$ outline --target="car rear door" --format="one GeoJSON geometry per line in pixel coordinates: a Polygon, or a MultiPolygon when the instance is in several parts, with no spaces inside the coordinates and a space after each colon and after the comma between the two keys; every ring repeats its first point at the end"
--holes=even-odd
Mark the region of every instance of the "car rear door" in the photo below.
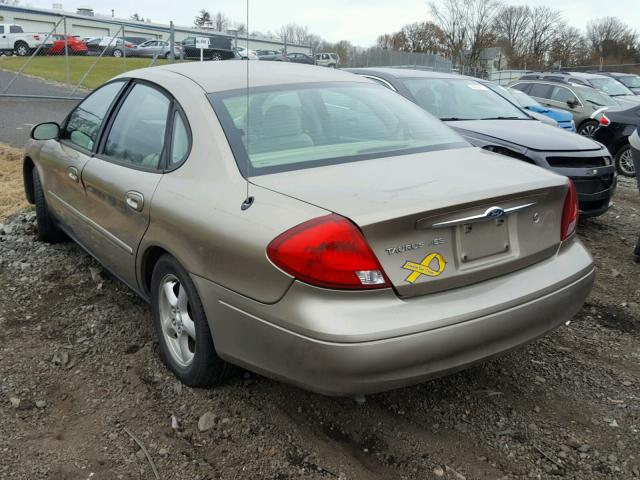
{"type": "Polygon", "coordinates": [[[0,25],[0,50],[10,48],[9,43],[9,39],[8,41],[7,34],[8,32],[5,31],[5,27],[4,25],[0,25]]]}
{"type": "Polygon", "coordinates": [[[93,156],[98,138],[110,110],[125,86],[126,81],[116,81],[99,88],[77,106],[69,115],[62,126],[59,140],[46,142],[41,149],[38,163],[41,182],[43,186],[48,204],[54,214],[81,243],[91,234],[86,217],[80,212],[86,202],[84,186],[81,179],[83,170],[89,160],[93,156]]]}
{"type": "Polygon", "coordinates": [[[130,286],[137,287],[135,271],[135,260],[138,246],[149,225],[151,199],[162,177],[167,151],[167,138],[170,128],[168,120],[173,106],[171,97],[156,86],[145,82],[136,82],[130,85],[124,97],[110,121],[101,140],[97,155],[88,162],[82,175],[87,197],[84,213],[94,224],[95,234],[86,245],[100,261],[130,286]]]}

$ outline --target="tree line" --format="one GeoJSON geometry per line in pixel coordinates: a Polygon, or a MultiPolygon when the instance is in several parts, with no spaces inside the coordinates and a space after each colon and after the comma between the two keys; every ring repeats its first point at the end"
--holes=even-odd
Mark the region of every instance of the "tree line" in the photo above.
{"type": "Polygon", "coordinates": [[[447,57],[459,66],[473,68],[479,65],[483,49],[491,47],[501,47],[510,68],[554,68],[570,66],[606,64],[640,63],[640,37],[637,32],[618,18],[609,16],[591,20],[582,31],[568,24],[560,11],[546,6],[535,7],[506,5],[499,0],[441,0],[429,2],[428,8],[432,21],[415,22],[404,26],[396,32],[380,35],[376,41],[379,48],[404,51],[437,53],[447,57]]]}

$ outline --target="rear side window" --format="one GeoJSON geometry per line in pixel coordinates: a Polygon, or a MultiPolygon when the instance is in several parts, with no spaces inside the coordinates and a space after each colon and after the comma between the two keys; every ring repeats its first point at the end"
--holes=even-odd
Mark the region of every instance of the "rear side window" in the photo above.
{"type": "Polygon", "coordinates": [[[86,99],[70,114],[61,138],[67,139],[72,143],[87,150],[92,150],[101,126],[110,107],[123,87],[124,82],[120,81],[110,83],[100,88],[93,93],[86,99]]]}
{"type": "Polygon", "coordinates": [[[103,154],[116,161],[147,169],[157,169],[163,154],[165,141],[165,134],[170,103],[170,99],[154,88],[141,84],[136,84],[132,89],[122,104],[116,116],[106,141],[103,154]]]}
{"type": "Polygon", "coordinates": [[[188,131],[181,116],[178,111],[174,112],[172,139],[171,146],[171,153],[169,161],[169,168],[174,167],[182,162],[186,157],[189,151],[190,144],[188,131]]]}
{"type": "Polygon", "coordinates": [[[522,83],[518,84],[516,84],[511,86],[511,88],[519,90],[523,92],[528,93],[531,88],[532,84],[522,83]]]}
{"type": "Polygon", "coordinates": [[[15,25],[11,25],[10,28],[10,32],[8,33],[24,33],[22,27],[15,25]]]}
{"type": "Polygon", "coordinates": [[[550,98],[550,91],[552,87],[550,85],[542,84],[533,84],[528,94],[534,97],[543,98],[547,99],[550,98]]]}

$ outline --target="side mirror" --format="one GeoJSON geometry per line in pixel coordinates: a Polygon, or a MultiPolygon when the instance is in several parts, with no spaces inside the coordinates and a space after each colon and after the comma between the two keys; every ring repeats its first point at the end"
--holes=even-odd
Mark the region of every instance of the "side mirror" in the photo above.
{"type": "Polygon", "coordinates": [[[569,107],[570,108],[574,108],[579,104],[574,100],[567,100],[567,102],[566,102],[569,107]]]}
{"type": "Polygon", "coordinates": [[[37,140],[47,140],[58,139],[60,134],[60,127],[57,123],[53,122],[47,122],[36,125],[31,131],[30,135],[32,139],[37,140]]]}

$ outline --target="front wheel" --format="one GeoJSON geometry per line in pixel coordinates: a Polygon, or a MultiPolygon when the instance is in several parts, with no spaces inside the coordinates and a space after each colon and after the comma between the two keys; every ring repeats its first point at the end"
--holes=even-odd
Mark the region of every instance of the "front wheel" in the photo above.
{"type": "Polygon", "coordinates": [[[163,361],[181,382],[192,387],[208,387],[222,382],[232,372],[232,366],[219,358],[215,351],[211,333],[203,307],[194,284],[186,270],[171,255],[164,255],[157,262],[153,271],[151,285],[151,295],[154,321],[160,345],[160,354],[163,361]]]}
{"type": "Polygon", "coordinates": [[[581,135],[589,137],[593,137],[599,125],[600,124],[596,121],[587,121],[582,124],[578,129],[577,133],[581,135]]]}
{"type": "Polygon", "coordinates": [[[33,190],[36,214],[37,230],[37,235],[39,240],[46,243],[57,243],[66,240],[66,236],[62,230],[58,227],[50,213],[44,194],[39,175],[37,170],[34,166],[32,174],[33,190]]]}
{"type": "Polygon", "coordinates": [[[223,58],[222,54],[218,52],[214,52],[211,57],[210,59],[213,61],[219,61],[223,60],[223,58]]]}
{"type": "Polygon", "coordinates": [[[615,156],[614,161],[618,173],[624,176],[629,177],[635,177],[636,175],[635,168],[632,156],[632,153],[630,145],[626,145],[618,150],[615,156]]]}

